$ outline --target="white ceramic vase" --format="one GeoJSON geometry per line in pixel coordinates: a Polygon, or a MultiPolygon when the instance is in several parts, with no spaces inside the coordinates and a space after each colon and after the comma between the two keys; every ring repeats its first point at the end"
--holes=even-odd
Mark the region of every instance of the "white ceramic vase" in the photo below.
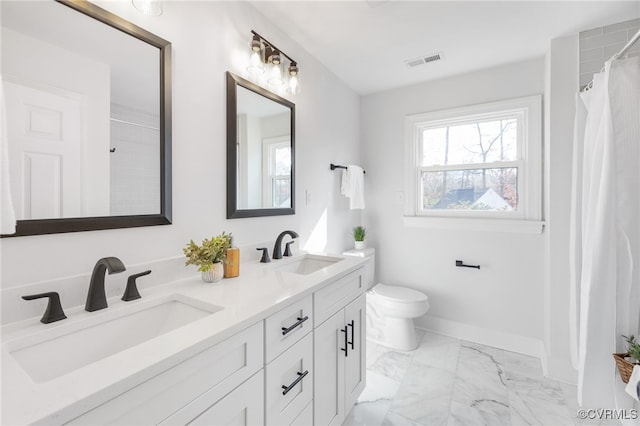
{"type": "Polygon", "coordinates": [[[205,272],[201,272],[201,277],[204,282],[210,283],[220,281],[224,276],[224,268],[222,263],[214,263],[211,269],[205,272]]]}
{"type": "Polygon", "coordinates": [[[365,241],[355,241],[354,244],[354,248],[357,250],[362,250],[366,248],[366,244],[365,241]]]}

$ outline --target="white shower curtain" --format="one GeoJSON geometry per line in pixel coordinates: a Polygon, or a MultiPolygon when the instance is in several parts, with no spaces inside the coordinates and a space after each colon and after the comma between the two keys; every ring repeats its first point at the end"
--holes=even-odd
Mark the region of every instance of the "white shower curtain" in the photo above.
{"type": "Polygon", "coordinates": [[[571,304],[570,308],[572,361],[578,370],[578,401],[581,406],[589,408],[613,408],[627,405],[628,401],[616,401],[616,395],[623,390],[616,376],[615,366],[611,353],[625,351],[624,340],[619,335],[637,334],[640,320],[640,63],[640,57],[607,61],[604,72],[595,75],[592,89],[577,96],[573,170],[571,249],[571,304]]]}
{"type": "Polygon", "coordinates": [[[9,174],[8,144],[6,126],[6,117],[3,80],[0,75],[0,234],[15,234],[16,220],[11,193],[11,189],[9,179],[9,174]]]}

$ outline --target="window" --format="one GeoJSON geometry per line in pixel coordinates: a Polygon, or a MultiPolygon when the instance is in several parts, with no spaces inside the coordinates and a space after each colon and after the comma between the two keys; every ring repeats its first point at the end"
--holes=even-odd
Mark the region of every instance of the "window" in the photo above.
{"type": "Polygon", "coordinates": [[[541,215],[541,96],[510,100],[417,115],[407,116],[407,216],[422,216],[492,218],[539,220],[541,215]]]}
{"type": "Polygon", "coordinates": [[[263,180],[264,185],[263,190],[263,199],[267,201],[266,207],[291,207],[291,143],[288,135],[279,137],[267,138],[263,139],[263,150],[265,151],[263,169],[264,173],[263,180]]]}

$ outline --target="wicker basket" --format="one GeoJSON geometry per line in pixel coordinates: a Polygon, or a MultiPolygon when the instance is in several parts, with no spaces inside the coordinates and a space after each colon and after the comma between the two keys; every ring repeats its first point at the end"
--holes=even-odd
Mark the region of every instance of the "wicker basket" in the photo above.
{"type": "Polygon", "coordinates": [[[634,367],[636,365],[624,359],[628,356],[628,353],[614,353],[613,355],[621,378],[624,383],[628,383],[630,377],[634,367]]]}

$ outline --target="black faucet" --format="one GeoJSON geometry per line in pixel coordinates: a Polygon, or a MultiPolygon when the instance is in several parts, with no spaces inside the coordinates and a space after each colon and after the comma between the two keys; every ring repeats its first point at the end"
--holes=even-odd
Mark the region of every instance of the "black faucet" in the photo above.
{"type": "Polygon", "coordinates": [[[142,298],[137,288],[136,280],[137,278],[151,274],[152,270],[148,270],[143,272],[129,276],[125,290],[121,300],[125,301],[129,301],[136,300],[142,298]]]}
{"type": "Polygon", "coordinates": [[[256,250],[260,251],[261,249],[262,253],[262,256],[260,262],[261,263],[270,263],[271,261],[269,257],[268,250],[269,249],[265,247],[263,248],[256,248],[256,250]]]}
{"type": "Polygon", "coordinates": [[[285,235],[289,235],[294,239],[299,237],[299,236],[295,231],[287,230],[279,234],[279,235],[276,240],[273,252],[273,256],[271,257],[274,259],[281,259],[282,257],[282,246],[281,248],[283,237],[284,239],[285,235]]]}
{"type": "Polygon", "coordinates": [[[46,293],[31,295],[22,296],[22,299],[27,300],[33,300],[43,298],[48,298],[48,303],[44,314],[40,321],[45,324],[65,319],[67,318],[65,314],[61,305],[59,294],[56,292],[48,292],[46,293]]]}
{"type": "Polygon", "coordinates": [[[85,306],[85,310],[91,312],[108,307],[105,292],[105,284],[104,282],[106,270],[110,274],[124,272],[126,269],[124,265],[117,257],[106,257],[98,260],[94,267],[90,282],[89,289],[85,306]]]}

